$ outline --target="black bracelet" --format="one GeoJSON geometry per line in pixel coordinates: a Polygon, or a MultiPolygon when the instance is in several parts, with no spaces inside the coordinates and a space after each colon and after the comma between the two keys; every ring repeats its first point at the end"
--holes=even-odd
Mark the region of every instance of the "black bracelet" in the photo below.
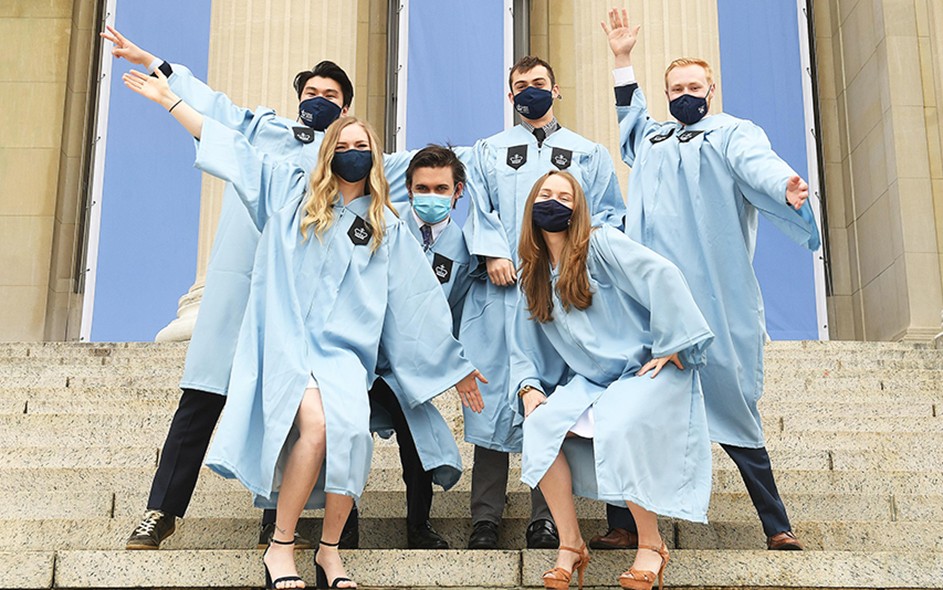
{"type": "Polygon", "coordinates": [[[168,109],[168,113],[172,113],[173,110],[182,102],[182,98],[180,99],[178,99],[178,100],[173,106],[168,109]]]}

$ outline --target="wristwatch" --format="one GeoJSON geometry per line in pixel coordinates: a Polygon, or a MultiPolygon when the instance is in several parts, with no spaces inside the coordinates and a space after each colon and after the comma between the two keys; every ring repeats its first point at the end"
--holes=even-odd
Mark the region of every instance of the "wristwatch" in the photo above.
{"type": "Polygon", "coordinates": [[[518,397],[521,398],[529,392],[532,391],[536,391],[538,390],[534,387],[530,385],[525,385],[519,390],[518,395],[518,397]]]}

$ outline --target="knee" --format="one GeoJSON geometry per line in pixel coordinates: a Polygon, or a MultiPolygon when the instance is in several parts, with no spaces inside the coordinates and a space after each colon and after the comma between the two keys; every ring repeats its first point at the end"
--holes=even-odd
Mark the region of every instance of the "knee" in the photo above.
{"type": "Polygon", "coordinates": [[[325,419],[323,410],[320,404],[307,403],[307,399],[299,409],[297,422],[300,441],[309,444],[323,446],[325,443],[325,419]]]}

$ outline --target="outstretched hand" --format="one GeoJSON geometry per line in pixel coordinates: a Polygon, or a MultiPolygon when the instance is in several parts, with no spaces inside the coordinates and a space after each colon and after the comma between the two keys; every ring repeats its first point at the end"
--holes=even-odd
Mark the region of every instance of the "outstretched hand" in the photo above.
{"type": "Polygon", "coordinates": [[[604,22],[600,23],[602,28],[608,39],[610,47],[616,60],[615,67],[622,67],[630,65],[631,53],[637,42],[640,25],[630,25],[626,9],[618,10],[614,8],[609,11],[609,26],[604,22]]]}
{"type": "Polygon", "coordinates": [[[112,55],[117,58],[123,58],[131,63],[142,66],[147,67],[154,61],[155,55],[143,50],[131,42],[117,31],[113,26],[106,25],[107,32],[100,33],[101,37],[113,43],[112,55]]]}
{"type": "Polygon", "coordinates": [[[786,199],[789,205],[799,211],[809,196],[809,185],[796,174],[788,180],[786,188],[786,199]]]}
{"type": "Polygon", "coordinates": [[[651,378],[655,378],[659,374],[663,367],[669,363],[669,362],[675,365],[679,370],[683,370],[684,368],[679,358],[678,352],[672,355],[667,357],[654,358],[644,365],[637,374],[637,376],[642,376],[651,370],[653,370],[651,378]]]}
{"type": "Polygon", "coordinates": [[[489,383],[479,371],[475,370],[458,382],[455,386],[459,394],[462,404],[477,413],[481,413],[484,408],[484,404],[483,399],[477,385],[477,381],[484,383],[489,383]]]}
{"type": "Polygon", "coordinates": [[[166,78],[160,70],[155,71],[156,77],[148,75],[136,70],[133,70],[123,74],[122,79],[126,87],[147,98],[162,105],[165,109],[169,109],[179,98],[171,91],[166,78]]]}

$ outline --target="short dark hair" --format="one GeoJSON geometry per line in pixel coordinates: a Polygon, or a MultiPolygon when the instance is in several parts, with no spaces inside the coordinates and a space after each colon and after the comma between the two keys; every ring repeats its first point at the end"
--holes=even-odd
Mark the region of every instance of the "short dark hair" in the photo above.
{"type": "Polygon", "coordinates": [[[551,86],[555,86],[555,76],[552,68],[549,63],[539,57],[535,56],[527,55],[518,60],[511,69],[509,74],[508,81],[509,87],[513,92],[512,81],[514,74],[518,72],[525,73],[538,66],[542,66],[546,68],[550,78],[551,86]]]}
{"type": "Polygon", "coordinates": [[[328,60],[324,60],[319,63],[310,70],[306,70],[298,73],[294,80],[293,85],[299,100],[306,84],[311,78],[316,76],[331,79],[337,82],[341,89],[344,107],[350,107],[353,97],[353,86],[346,72],[339,66],[333,62],[328,60]]]}
{"type": "Polygon", "coordinates": [[[419,168],[440,168],[451,167],[454,185],[466,183],[466,174],[465,167],[451,147],[434,144],[431,144],[415,153],[406,170],[406,187],[411,188],[414,171],[419,168]]]}

